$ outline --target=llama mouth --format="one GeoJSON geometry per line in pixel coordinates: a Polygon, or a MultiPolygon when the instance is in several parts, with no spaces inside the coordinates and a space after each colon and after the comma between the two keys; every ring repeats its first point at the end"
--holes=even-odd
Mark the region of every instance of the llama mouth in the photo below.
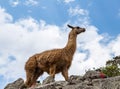
{"type": "Polygon", "coordinates": [[[85,32],[86,31],[84,27],[82,32],[85,32]]]}
{"type": "Polygon", "coordinates": [[[79,31],[75,33],[79,34],[86,31],[85,28],[83,28],[79,31]]]}

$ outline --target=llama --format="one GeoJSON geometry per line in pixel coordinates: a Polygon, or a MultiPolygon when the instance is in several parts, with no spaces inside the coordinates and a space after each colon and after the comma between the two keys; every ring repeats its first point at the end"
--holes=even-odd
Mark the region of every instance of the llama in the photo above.
{"type": "Polygon", "coordinates": [[[65,47],[60,49],[55,49],[42,52],[43,53],[36,54],[29,58],[30,59],[26,62],[25,67],[26,75],[26,79],[25,86],[29,88],[30,87],[36,83],[36,81],[40,75],[41,76],[44,72],[47,72],[50,76],[54,78],[56,74],[61,72],[66,81],[68,80],[68,70],[70,67],[72,62],[73,56],[75,52],[76,48],[76,41],[77,35],[83,32],[85,32],[85,28],[75,27],[68,25],[68,27],[72,29],[70,33],[69,34],[68,41],[65,47]]]}

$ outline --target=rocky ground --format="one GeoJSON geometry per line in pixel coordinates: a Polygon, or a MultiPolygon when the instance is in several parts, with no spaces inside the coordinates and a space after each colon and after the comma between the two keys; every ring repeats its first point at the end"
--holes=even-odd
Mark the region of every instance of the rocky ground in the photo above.
{"type": "MultiPolygon", "coordinates": [[[[99,73],[95,71],[88,71],[84,76],[80,76],[72,75],[70,76],[69,81],[54,81],[54,79],[50,77],[50,76],[45,79],[42,84],[38,83],[36,83],[36,87],[33,89],[120,89],[120,76],[113,77],[107,78],[101,78],[99,77],[99,73]]],[[[21,78],[17,79],[19,80],[14,81],[14,82],[7,85],[6,86],[4,89],[18,89],[24,84],[24,80],[21,78]]]]}

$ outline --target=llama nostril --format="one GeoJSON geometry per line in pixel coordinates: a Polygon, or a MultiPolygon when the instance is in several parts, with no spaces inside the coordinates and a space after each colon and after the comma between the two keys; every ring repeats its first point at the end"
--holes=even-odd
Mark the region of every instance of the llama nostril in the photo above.
{"type": "Polygon", "coordinates": [[[83,30],[84,33],[86,31],[84,27],[83,30]]]}

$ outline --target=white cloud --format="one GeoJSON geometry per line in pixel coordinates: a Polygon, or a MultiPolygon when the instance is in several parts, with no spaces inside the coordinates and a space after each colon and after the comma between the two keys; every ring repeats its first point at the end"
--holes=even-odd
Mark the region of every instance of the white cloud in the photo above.
{"type": "Polygon", "coordinates": [[[88,11],[84,9],[82,9],[78,6],[77,6],[74,8],[71,7],[69,10],[69,14],[72,16],[80,15],[87,16],[88,15],[88,11]]]}
{"type": "Polygon", "coordinates": [[[33,5],[38,5],[38,0],[26,0],[25,3],[25,5],[30,5],[35,6],[33,5]]]}
{"type": "Polygon", "coordinates": [[[76,0],[64,0],[65,4],[66,3],[74,2],[76,0]]]}
{"type": "Polygon", "coordinates": [[[81,34],[78,38],[78,46],[77,50],[78,48],[77,52],[78,51],[75,56],[73,63],[74,66],[71,67],[71,74],[75,74],[73,73],[80,75],[78,74],[83,73],[86,71],[84,70],[90,69],[94,67],[97,68],[102,66],[106,64],[104,63],[111,57],[110,54],[111,53],[109,49],[106,45],[105,43],[104,45],[100,43],[101,40],[105,40],[102,38],[104,38],[103,36],[97,33],[97,28],[93,26],[89,26],[87,29],[87,31],[83,34],[81,34]],[[78,71],[74,71],[75,68],[78,71]],[[80,53],[79,51],[80,49],[80,53]]]}
{"type": "Polygon", "coordinates": [[[17,0],[9,0],[10,5],[13,7],[15,7],[21,4],[22,5],[31,6],[35,6],[39,4],[39,1],[37,0],[27,0],[23,1],[17,0]]]}
{"type": "Polygon", "coordinates": [[[14,7],[15,7],[20,4],[20,1],[18,0],[11,0],[9,1],[11,6],[14,7]]]}
{"type": "Polygon", "coordinates": [[[68,10],[68,13],[70,17],[74,19],[74,20],[71,22],[77,25],[86,26],[86,27],[90,24],[89,15],[89,11],[81,8],[78,6],[74,7],[70,7],[68,10]],[[74,21],[75,22],[73,22],[73,21],[74,21]]]}
{"type": "Polygon", "coordinates": [[[116,40],[115,38],[109,45],[111,49],[111,50],[114,54],[116,56],[120,55],[120,45],[119,47],[120,43],[120,36],[119,34],[117,38],[116,36],[116,40]]]}
{"type": "Polygon", "coordinates": [[[25,19],[21,19],[13,23],[12,21],[12,17],[10,14],[6,13],[4,9],[0,8],[0,13],[1,17],[0,24],[0,61],[0,75],[2,75],[5,77],[6,83],[10,82],[10,80],[14,80],[19,77],[23,77],[24,79],[25,73],[24,68],[25,60],[26,62],[28,58],[34,54],[42,51],[48,49],[59,47],[62,45],[64,46],[65,39],[62,37],[66,37],[62,34],[60,33],[63,31],[59,30],[59,27],[54,25],[49,25],[45,23],[46,22],[41,20],[40,22],[39,22],[34,19],[30,17],[25,19]],[[12,55],[17,59],[13,61],[10,61],[9,56],[12,55]]]}
{"type": "Polygon", "coordinates": [[[12,17],[12,16],[7,13],[6,13],[5,9],[4,9],[0,7],[0,24],[8,22],[11,22],[13,18],[12,17]]]}
{"type": "Polygon", "coordinates": [[[67,4],[75,1],[76,0],[57,0],[58,2],[62,2],[61,1],[67,4]]]}
{"type": "MultiPolygon", "coordinates": [[[[31,17],[17,20],[19,21],[12,22],[13,17],[2,8],[0,8],[0,75],[4,76],[5,85],[9,82],[13,81],[18,78],[21,77],[25,79],[25,76],[24,65],[28,58],[34,54],[37,53],[41,52],[48,49],[64,47],[67,41],[68,35],[69,30],[65,30],[64,25],[63,27],[48,24],[44,21],[43,20],[37,21],[31,17]],[[16,60],[11,60],[10,61],[9,56],[13,55],[16,60]],[[60,29],[64,29],[64,30],[60,30],[60,29]]],[[[90,68],[103,66],[107,60],[111,57],[111,53],[117,55],[119,55],[120,51],[117,49],[120,49],[119,44],[120,46],[120,36],[119,36],[114,39],[109,41],[108,44],[102,43],[100,42],[103,41],[106,36],[99,34],[98,33],[99,30],[94,26],[88,24],[85,33],[78,36],[77,43],[77,50],[73,60],[73,62],[69,72],[70,72],[70,74],[78,75],[82,74],[85,70],[90,68]]],[[[80,8],[76,7],[75,8],[71,9],[70,13],[77,13],[73,15],[75,15],[79,14],[80,15],[88,15],[88,11],[80,10],[80,8]],[[77,8],[78,10],[75,9],[77,8]]],[[[62,78],[64,77],[58,75],[56,78],[57,78],[57,80],[62,78]]],[[[86,20],[84,20],[83,23],[86,22],[90,23],[86,20]]],[[[79,20],[75,21],[77,22],[78,21],[79,23],[79,20]]],[[[45,74],[43,77],[46,76],[45,74]]]]}

